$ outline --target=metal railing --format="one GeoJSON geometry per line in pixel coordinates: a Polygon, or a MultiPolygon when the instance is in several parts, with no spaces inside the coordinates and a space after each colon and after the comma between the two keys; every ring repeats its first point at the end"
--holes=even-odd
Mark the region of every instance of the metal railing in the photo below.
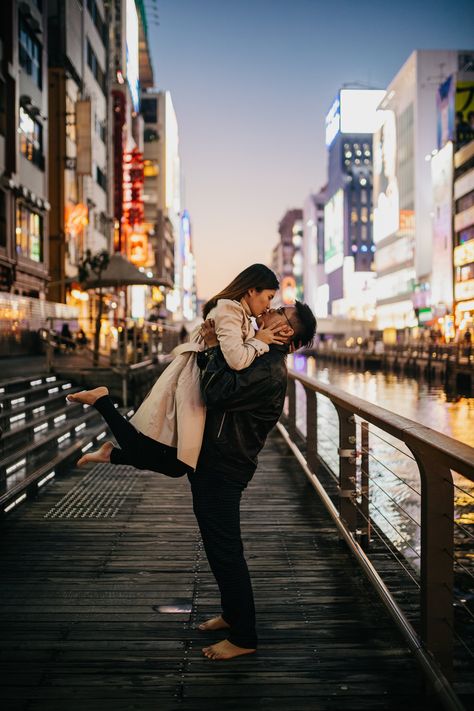
{"type": "MultiPolygon", "coordinates": [[[[169,354],[180,341],[179,328],[173,325],[150,322],[145,322],[139,325],[132,321],[120,320],[114,327],[114,336],[106,338],[106,344],[99,349],[97,356],[99,366],[106,367],[135,365],[147,360],[156,361],[159,356],[169,354]]],[[[87,343],[82,343],[75,339],[64,335],[55,326],[55,322],[68,323],[63,319],[49,318],[47,327],[40,329],[40,335],[46,347],[46,356],[48,369],[53,367],[55,355],[70,354],[77,353],[94,362],[94,349],[92,345],[93,337],[89,338],[87,343]]]]}
{"type": "MultiPolygon", "coordinates": [[[[474,449],[436,431],[305,375],[290,370],[287,397],[287,430],[280,422],[278,427],[337,525],[340,534],[357,558],[406,639],[445,708],[458,709],[463,708],[450,685],[453,675],[454,624],[454,605],[462,604],[454,590],[454,568],[474,580],[472,572],[456,560],[454,546],[454,531],[457,526],[474,541],[474,532],[455,521],[455,491],[460,488],[453,480],[453,471],[474,483],[474,449]],[[375,513],[384,515],[374,502],[374,493],[383,488],[380,477],[370,475],[376,459],[378,468],[384,467],[419,496],[420,520],[406,511],[412,528],[420,527],[420,552],[406,539],[403,546],[407,555],[400,554],[400,564],[419,591],[419,634],[415,629],[393,597],[370,558],[371,537],[378,528],[371,520],[375,513]],[[379,458],[375,457],[369,441],[374,435],[403,455],[419,477],[418,488],[411,477],[406,480],[379,458]],[[332,426],[325,416],[323,428],[318,428],[318,401],[321,396],[331,402],[337,414],[337,425],[332,426]],[[336,484],[335,503],[316,474],[321,464],[336,484]],[[304,392],[304,418],[297,413],[297,387],[304,392]],[[302,437],[304,442],[305,457],[297,444],[302,437]],[[303,419],[306,425],[306,436],[299,425],[303,419]],[[334,445],[331,458],[331,438],[334,445]]],[[[395,507],[401,504],[396,497],[386,492],[395,507]]],[[[462,599],[468,615],[474,620],[473,613],[462,599]]],[[[386,517],[388,528],[394,523],[386,517]]]]}

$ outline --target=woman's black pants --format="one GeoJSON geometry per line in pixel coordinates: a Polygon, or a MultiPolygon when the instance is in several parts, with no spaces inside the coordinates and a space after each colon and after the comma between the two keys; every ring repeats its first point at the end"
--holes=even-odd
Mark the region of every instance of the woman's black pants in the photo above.
{"type": "Polygon", "coordinates": [[[194,471],[189,466],[177,459],[177,449],[163,444],[141,433],[127,420],[118,412],[109,396],[107,395],[96,400],[94,406],[106,421],[115,437],[120,448],[114,447],[111,452],[111,464],[127,464],[142,469],[155,471],[171,477],[179,477],[194,471]]]}
{"type": "Polygon", "coordinates": [[[257,636],[255,626],[255,610],[252,586],[241,539],[240,518],[240,504],[242,492],[247,486],[231,480],[219,474],[213,474],[203,471],[198,468],[195,473],[188,475],[192,491],[194,512],[198,522],[206,554],[220,591],[221,599],[222,617],[231,627],[227,638],[235,645],[246,648],[257,648],[257,636]]]}

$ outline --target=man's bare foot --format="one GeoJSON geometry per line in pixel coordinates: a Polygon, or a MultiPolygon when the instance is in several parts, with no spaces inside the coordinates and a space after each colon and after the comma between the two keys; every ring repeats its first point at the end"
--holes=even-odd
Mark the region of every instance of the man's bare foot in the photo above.
{"type": "Polygon", "coordinates": [[[203,653],[207,658],[217,660],[224,660],[233,658],[242,655],[254,653],[256,649],[238,647],[228,640],[224,640],[222,641],[202,649],[203,653]]]}
{"type": "Polygon", "coordinates": [[[205,622],[198,625],[198,629],[205,631],[211,630],[212,631],[220,629],[229,628],[230,626],[221,616],[217,616],[208,620],[205,622]]]}
{"type": "Polygon", "coordinates": [[[101,386],[94,389],[81,391],[77,393],[72,393],[68,395],[66,399],[71,402],[78,402],[83,404],[92,405],[96,402],[99,398],[109,394],[108,388],[104,386],[101,386]]]}
{"type": "Polygon", "coordinates": [[[87,453],[81,457],[78,461],[76,466],[80,467],[90,462],[99,463],[109,463],[111,451],[114,446],[112,442],[106,442],[95,452],[87,453]]]}

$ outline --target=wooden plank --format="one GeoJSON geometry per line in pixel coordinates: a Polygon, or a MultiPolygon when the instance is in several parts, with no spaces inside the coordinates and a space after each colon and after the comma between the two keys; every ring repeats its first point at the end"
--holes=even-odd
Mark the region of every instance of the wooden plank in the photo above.
{"type": "MultiPolygon", "coordinates": [[[[255,593],[260,644],[257,654],[225,662],[213,662],[202,656],[201,647],[225,636],[225,631],[204,634],[195,628],[200,621],[219,612],[219,595],[200,542],[187,479],[174,480],[142,472],[114,518],[46,518],[46,513],[86,477],[78,469],[45,488],[37,500],[25,505],[5,520],[0,539],[0,563],[4,580],[0,590],[2,634],[0,644],[0,675],[4,679],[2,693],[10,708],[81,710],[170,709],[235,709],[250,708],[286,710],[427,709],[420,674],[396,629],[347,550],[339,545],[333,524],[275,433],[261,456],[260,467],[243,498],[242,519],[244,542],[255,593]],[[175,605],[185,610],[170,615],[159,611],[159,605],[175,605]]],[[[410,590],[398,583],[399,592],[410,600],[410,590]]],[[[395,582],[396,572],[387,561],[387,567],[395,582]]]]}

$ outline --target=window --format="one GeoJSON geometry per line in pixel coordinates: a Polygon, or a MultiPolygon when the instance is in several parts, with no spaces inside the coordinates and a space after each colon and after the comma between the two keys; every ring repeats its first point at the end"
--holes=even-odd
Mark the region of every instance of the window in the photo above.
{"type": "Polygon", "coordinates": [[[106,191],[107,186],[106,175],[97,165],[96,167],[96,181],[99,186],[105,191],[106,191]]]}
{"type": "Polygon", "coordinates": [[[98,84],[105,94],[105,76],[104,72],[101,67],[88,39],[87,41],[87,61],[88,65],[98,84]]]}
{"type": "Polygon", "coordinates": [[[97,5],[96,0],[87,0],[87,7],[96,28],[98,33],[102,40],[105,45],[107,36],[107,27],[100,13],[97,5]]]}
{"type": "Polygon", "coordinates": [[[158,132],[153,129],[145,129],[144,134],[144,142],[147,143],[155,142],[159,140],[159,136],[158,132]]]}
{"type": "Polygon", "coordinates": [[[472,191],[465,195],[456,201],[456,212],[461,212],[470,208],[474,203],[474,191],[472,191]]]}
{"type": "Polygon", "coordinates": [[[41,124],[34,119],[20,106],[20,123],[19,127],[20,139],[20,151],[26,158],[42,170],[44,170],[43,139],[43,128],[41,124]]]}
{"type": "Polygon", "coordinates": [[[463,244],[469,241],[474,238],[474,226],[471,226],[464,230],[463,230],[456,235],[456,244],[458,245],[463,244]]]}
{"type": "Polygon", "coordinates": [[[43,220],[40,215],[32,211],[22,203],[17,202],[16,215],[16,249],[18,254],[27,257],[36,262],[41,262],[43,257],[43,220]]]}
{"type": "Polygon", "coordinates": [[[4,192],[0,189],[0,247],[6,247],[6,197],[4,192]]]}
{"type": "Polygon", "coordinates": [[[144,163],[144,177],[154,177],[158,175],[159,173],[159,168],[157,163],[153,161],[149,160],[145,160],[144,163]]]}
{"type": "Polygon", "coordinates": [[[157,98],[153,97],[154,98],[141,98],[140,111],[143,117],[145,123],[157,123],[158,119],[158,102],[157,98]]]}
{"type": "Polygon", "coordinates": [[[94,114],[95,131],[104,144],[106,141],[106,122],[104,121],[100,121],[96,114],[94,114]]]}
{"type": "Polygon", "coordinates": [[[19,26],[19,53],[20,65],[33,80],[39,88],[42,88],[42,47],[28,27],[20,13],[19,26]]]}
{"type": "Polygon", "coordinates": [[[6,130],[6,85],[4,81],[0,78],[0,134],[5,136],[6,130]]]}

